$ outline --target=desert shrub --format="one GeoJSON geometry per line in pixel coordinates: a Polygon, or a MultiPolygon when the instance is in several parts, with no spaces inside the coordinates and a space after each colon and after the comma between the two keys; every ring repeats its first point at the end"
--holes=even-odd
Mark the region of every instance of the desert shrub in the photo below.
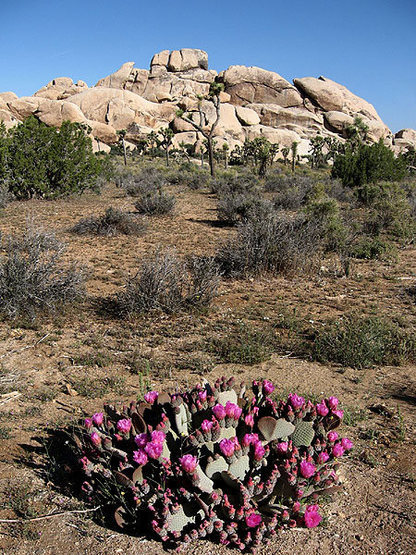
{"type": "Polygon", "coordinates": [[[64,247],[54,236],[39,229],[33,223],[21,237],[11,236],[4,239],[2,243],[3,254],[0,259],[0,312],[8,318],[27,317],[33,320],[40,312],[55,312],[58,307],[82,297],[84,293],[84,273],[75,265],[65,266],[62,262],[64,247]]]}
{"type": "Polygon", "coordinates": [[[356,368],[367,368],[375,365],[390,364],[396,365],[409,360],[413,361],[416,356],[416,338],[413,334],[409,334],[392,321],[377,317],[365,317],[349,316],[340,320],[330,321],[320,330],[315,333],[312,349],[313,358],[321,362],[333,362],[356,368]]]}
{"type": "Polygon", "coordinates": [[[332,170],[332,176],[341,179],[344,186],[355,188],[360,199],[365,195],[365,189],[361,191],[362,187],[369,183],[376,183],[380,181],[400,181],[406,174],[406,165],[401,157],[396,158],[392,150],[385,146],[382,139],[377,143],[370,145],[359,143],[352,148],[347,146],[345,154],[340,154],[336,156],[332,170]]]}
{"type": "Polygon", "coordinates": [[[254,553],[280,530],[297,526],[316,527],[322,520],[317,503],[320,492],[328,492],[339,480],[337,473],[341,458],[354,447],[349,438],[342,438],[333,430],[340,425],[343,415],[338,399],[332,396],[316,404],[292,393],[285,400],[273,401],[269,398],[275,389],[271,381],[253,382],[252,389],[235,391],[233,378],[221,378],[213,385],[207,384],[170,395],[162,392],[150,391],[144,395],[144,402],[132,402],[129,407],[106,406],[72,430],[70,445],[66,436],[61,449],[70,449],[61,464],[68,465],[70,461],[78,474],[81,493],[87,501],[105,508],[125,532],[155,536],[163,542],[165,548],[179,548],[193,539],[204,538],[254,553]]]}
{"type": "Polygon", "coordinates": [[[279,213],[250,218],[247,222],[239,226],[237,236],[222,245],[216,255],[219,266],[225,276],[235,276],[255,275],[265,272],[289,274],[299,272],[308,272],[315,266],[319,259],[320,243],[320,235],[319,228],[302,214],[292,218],[284,214],[279,213]]]}
{"type": "Polygon", "coordinates": [[[200,169],[192,162],[187,162],[180,165],[179,168],[170,171],[167,177],[169,182],[174,185],[180,185],[185,186],[193,190],[199,190],[208,187],[212,179],[209,173],[204,170],[200,169]]]}
{"type": "Polygon", "coordinates": [[[1,209],[5,208],[8,203],[13,199],[13,196],[8,189],[4,184],[0,184],[0,209],[1,209]]]}
{"type": "Polygon", "coordinates": [[[363,234],[356,239],[353,244],[349,245],[348,253],[352,258],[373,260],[380,258],[392,252],[393,247],[388,241],[377,236],[375,237],[367,234],[363,234]]]}
{"type": "Polygon", "coordinates": [[[215,179],[211,180],[211,192],[220,196],[227,194],[238,193],[246,194],[253,191],[259,186],[259,179],[251,172],[245,172],[238,174],[230,172],[224,172],[218,175],[215,179]]]}
{"type": "Polygon", "coordinates": [[[156,167],[148,166],[150,167],[146,167],[137,174],[128,173],[122,174],[118,181],[120,185],[125,191],[128,196],[139,197],[157,192],[161,190],[163,186],[168,182],[164,171],[156,167]]]}
{"type": "Polygon", "coordinates": [[[216,356],[221,363],[244,364],[252,365],[262,362],[268,359],[277,346],[276,338],[271,330],[257,329],[247,325],[241,325],[228,333],[226,337],[213,337],[207,343],[207,350],[216,356]]]}
{"type": "Polygon", "coordinates": [[[140,214],[157,215],[169,214],[173,211],[176,201],[175,197],[167,193],[162,189],[158,189],[157,191],[148,192],[141,195],[135,203],[135,208],[140,214]]]}
{"type": "Polygon", "coordinates": [[[147,228],[143,220],[134,215],[109,207],[103,215],[97,216],[91,216],[80,220],[71,230],[74,233],[81,235],[87,234],[105,236],[113,236],[121,234],[128,235],[142,235],[147,228]]]}
{"type": "Polygon", "coordinates": [[[98,176],[108,169],[104,162],[105,158],[94,155],[91,140],[86,133],[86,127],[81,124],[64,121],[60,129],[47,126],[31,116],[22,123],[8,131],[4,140],[6,153],[3,159],[0,169],[0,182],[7,186],[17,199],[42,198],[53,198],[82,192],[87,189],[95,188],[98,176]]]}
{"type": "Polygon", "coordinates": [[[273,204],[269,201],[263,199],[257,195],[249,192],[229,192],[220,197],[218,204],[218,219],[230,225],[234,225],[239,222],[243,222],[263,212],[273,212],[273,204]]]}
{"type": "Polygon", "coordinates": [[[216,294],[219,281],[218,270],[213,259],[192,257],[186,262],[178,258],[176,254],[169,252],[165,253],[159,253],[143,262],[135,276],[129,279],[123,292],[119,294],[117,300],[119,314],[130,314],[147,312],[153,310],[160,310],[168,313],[191,308],[201,308],[209,305],[216,294]]]}

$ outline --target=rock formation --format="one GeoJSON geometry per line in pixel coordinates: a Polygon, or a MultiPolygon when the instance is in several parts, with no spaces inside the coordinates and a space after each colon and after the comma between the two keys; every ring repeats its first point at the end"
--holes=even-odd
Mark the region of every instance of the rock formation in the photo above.
{"type": "MultiPolygon", "coordinates": [[[[178,108],[189,111],[190,117],[199,123],[197,109],[198,97],[206,96],[213,81],[224,83],[224,91],[221,95],[220,120],[215,133],[218,143],[227,142],[231,148],[260,135],[282,146],[289,146],[295,141],[299,142],[298,150],[299,154],[308,154],[310,139],[318,134],[345,139],[347,128],[359,115],[369,128],[369,138],[375,142],[381,138],[398,152],[410,146],[416,147],[416,131],[409,129],[400,130],[395,136],[382,121],[373,106],[341,85],[325,77],[294,78],[293,85],[277,73],[256,67],[232,66],[219,73],[208,69],[208,54],[196,49],[165,50],[154,55],[149,70],[134,68],[134,62],[128,62],[90,88],[83,81],[73,82],[70,78],[60,77],[53,80],[30,97],[19,98],[12,92],[0,93],[0,119],[10,128],[32,114],[48,125],[60,126],[64,120],[85,123],[91,128],[91,134],[95,138],[94,147],[106,150],[117,141],[117,130],[128,129],[127,138],[131,143],[153,131],[169,126],[175,133],[174,144],[198,142],[202,138],[190,124],[177,117],[178,108]]],[[[210,102],[202,101],[208,125],[215,119],[215,111],[210,102]]]]}

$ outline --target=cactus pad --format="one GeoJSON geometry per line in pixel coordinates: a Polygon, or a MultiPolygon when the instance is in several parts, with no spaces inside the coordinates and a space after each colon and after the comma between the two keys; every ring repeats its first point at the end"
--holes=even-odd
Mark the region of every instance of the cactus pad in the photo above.
{"type": "Polygon", "coordinates": [[[297,447],[304,446],[308,447],[311,443],[315,435],[313,426],[313,422],[300,421],[296,426],[294,431],[292,437],[293,444],[297,447]]]}
{"type": "Polygon", "coordinates": [[[248,455],[244,455],[231,464],[228,469],[231,474],[240,480],[243,481],[250,469],[250,460],[248,455]]]}
{"type": "Polygon", "coordinates": [[[291,435],[295,430],[295,426],[290,422],[282,418],[280,419],[276,419],[270,416],[266,416],[261,418],[258,422],[258,427],[265,441],[269,442],[275,440],[291,435]]]}
{"type": "Polygon", "coordinates": [[[205,471],[206,475],[211,479],[216,480],[220,478],[221,472],[227,471],[229,466],[223,457],[220,457],[207,464],[205,471]]]}

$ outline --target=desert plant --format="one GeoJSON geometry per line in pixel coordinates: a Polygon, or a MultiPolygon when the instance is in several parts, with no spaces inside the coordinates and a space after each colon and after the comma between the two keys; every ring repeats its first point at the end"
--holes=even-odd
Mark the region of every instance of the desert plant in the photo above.
{"type": "Polygon", "coordinates": [[[108,405],[80,424],[73,432],[72,452],[77,460],[75,464],[80,475],[81,491],[88,502],[97,503],[112,511],[117,524],[126,531],[150,533],[162,541],[165,547],[177,547],[199,538],[206,538],[252,553],[282,529],[297,526],[316,527],[322,520],[316,501],[320,493],[330,491],[338,482],[337,470],[341,458],[354,447],[349,438],[341,438],[334,430],[342,422],[343,412],[336,397],[329,397],[316,404],[292,393],[287,399],[275,402],[269,397],[275,389],[271,381],[253,382],[252,391],[246,392],[243,384],[238,393],[234,388],[235,378],[217,380],[213,386],[207,383],[181,393],[168,394],[150,390],[141,403],[132,402],[129,407],[118,408],[108,405]]]}
{"type": "Polygon", "coordinates": [[[119,314],[132,314],[146,312],[152,310],[160,310],[166,312],[172,312],[192,308],[200,308],[209,305],[216,294],[219,280],[218,270],[213,260],[209,258],[203,258],[191,257],[187,263],[178,258],[176,254],[172,252],[158,253],[153,257],[143,261],[136,275],[129,279],[123,292],[119,294],[117,300],[119,314]]]}
{"type": "Polygon", "coordinates": [[[84,286],[84,273],[74,264],[66,267],[62,262],[62,255],[65,247],[52,235],[38,228],[33,222],[22,236],[11,236],[3,239],[2,249],[4,253],[0,259],[0,309],[2,314],[8,318],[27,317],[33,320],[41,312],[55,312],[57,308],[82,297],[85,293],[84,286]]]}
{"type": "Polygon", "coordinates": [[[313,358],[321,362],[334,362],[356,368],[367,368],[375,365],[390,364],[398,364],[408,360],[415,361],[416,353],[416,337],[402,329],[396,324],[390,320],[377,317],[359,317],[351,315],[339,320],[330,321],[321,329],[315,332],[312,350],[313,358]]]}
{"type": "Polygon", "coordinates": [[[293,218],[280,214],[269,213],[252,218],[239,226],[237,236],[222,245],[216,255],[217,261],[224,275],[232,277],[233,276],[257,275],[265,272],[289,274],[299,272],[308,272],[315,266],[319,259],[320,243],[320,228],[301,214],[293,218]]]}
{"type": "Polygon", "coordinates": [[[130,172],[119,172],[117,179],[117,184],[124,189],[128,196],[136,197],[155,192],[161,189],[167,182],[167,178],[164,172],[160,168],[149,166],[142,169],[137,175],[130,172]]]}
{"type": "Polygon", "coordinates": [[[153,215],[162,215],[171,213],[173,211],[176,201],[175,197],[167,193],[161,188],[156,191],[145,193],[140,196],[135,203],[135,208],[140,214],[153,215]]]}
{"type": "Polygon", "coordinates": [[[17,199],[42,198],[53,198],[77,193],[81,193],[85,190],[96,186],[97,179],[103,169],[102,158],[93,154],[91,140],[86,134],[87,128],[81,124],[64,121],[60,129],[47,126],[32,116],[7,132],[6,151],[0,170],[0,183],[5,184],[17,199]]]}
{"type": "Polygon", "coordinates": [[[121,234],[128,235],[142,235],[146,229],[146,226],[142,219],[134,215],[109,207],[104,214],[99,216],[90,216],[81,220],[71,228],[71,232],[81,235],[90,234],[104,236],[113,236],[121,234]]]}
{"type": "Polygon", "coordinates": [[[234,225],[239,222],[243,222],[259,214],[260,211],[267,212],[273,211],[273,207],[272,203],[252,193],[245,193],[227,193],[221,197],[218,203],[218,219],[230,225],[234,225]]]}

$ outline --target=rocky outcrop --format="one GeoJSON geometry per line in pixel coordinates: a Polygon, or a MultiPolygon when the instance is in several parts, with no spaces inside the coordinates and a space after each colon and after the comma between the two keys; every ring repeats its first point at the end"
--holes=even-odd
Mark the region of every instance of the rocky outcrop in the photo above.
{"type": "MultiPolygon", "coordinates": [[[[368,127],[368,139],[376,141],[381,138],[398,152],[416,144],[416,131],[404,129],[394,136],[380,118],[373,106],[341,85],[325,77],[294,79],[293,85],[277,73],[256,67],[234,65],[219,74],[208,68],[208,53],[198,49],[165,50],[153,55],[149,69],[134,68],[134,62],[128,62],[90,88],[82,81],[73,82],[69,77],[58,77],[30,97],[18,98],[13,92],[0,93],[0,118],[9,128],[32,114],[48,125],[60,126],[65,119],[89,125],[94,140],[94,148],[105,148],[117,141],[117,130],[127,129],[127,139],[131,143],[153,131],[169,126],[175,132],[173,144],[188,143],[202,144],[203,137],[193,126],[176,115],[178,108],[186,110],[190,118],[199,125],[198,98],[206,96],[213,81],[223,82],[225,91],[221,93],[220,119],[214,136],[219,146],[225,141],[232,147],[256,136],[264,136],[272,142],[288,147],[296,140],[300,156],[308,153],[310,139],[318,134],[345,139],[347,127],[353,123],[355,117],[360,116],[368,127]]],[[[204,99],[202,106],[206,119],[202,126],[208,126],[217,118],[213,104],[204,99]]]]}
{"type": "Polygon", "coordinates": [[[302,106],[302,98],[297,89],[282,77],[276,73],[256,67],[248,67],[237,65],[229,68],[219,74],[219,78],[224,84],[226,92],[230,94],[232,103],[243,106],[254,103],[272,103],[284,107],[302,106]]]}

